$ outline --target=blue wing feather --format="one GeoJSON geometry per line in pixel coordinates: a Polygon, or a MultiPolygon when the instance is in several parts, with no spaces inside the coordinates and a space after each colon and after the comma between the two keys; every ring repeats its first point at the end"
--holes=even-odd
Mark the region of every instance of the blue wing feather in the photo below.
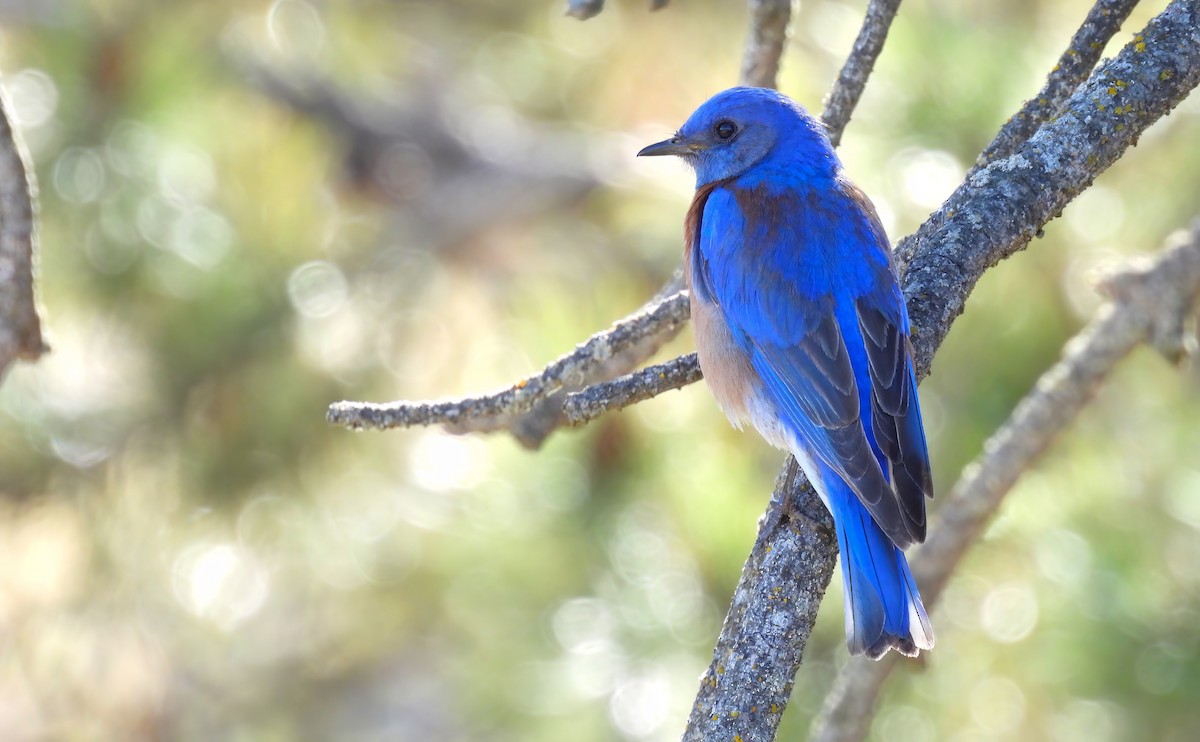
{"type": "Polygon", "coordinates": [[[900,548],[925,538],[924,497],[932,492],[928,459],[908,346],[908,323],[883,231],[864,195],[842,180],[816,188],[800,183],[772,187],[761,181],[756,184],[723,184],[708,193],[691,254],[692,283],[719,307],[733,335],[759,375],[771,399],[804,445],[848,484],[892,542],[900,548]]]}

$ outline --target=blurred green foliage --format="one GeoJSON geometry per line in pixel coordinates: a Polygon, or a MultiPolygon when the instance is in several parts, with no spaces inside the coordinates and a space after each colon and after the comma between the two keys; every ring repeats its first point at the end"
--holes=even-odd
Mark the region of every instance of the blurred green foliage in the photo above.
{"type": "MultiPolygon", "coordinates": [[[[742,4],[677,2],[658,14],[619,0],[587,24],[564,18],[555,0],[385,1],[12,0],[1,9],[0,68],[41,183],[41,295],[54,354],[12,372],[0,389],[0,731],[3,739],[375,739],[652,740],[677,738],[782,455],[726,425],[702,386],[667,395],[526,452],[505,436],[456,438],[434,430],[355,435],[324,424],[325,404],[341,398],[408,399],[468,393],[511,383],[643,301],[676,265],[691,179],[679,164],[633,161],[637,147],[674,129],[701,100],[736,81],[745,19],[742,4]],[[453,158],[401,147],[392,172],[355,161],[351,132],[266,92],[253,71],[320,81],[368,112],[399,105],[466,143],[453,158]],[[503,175],[529,160],[571,177],[572,189],[527,185],[427,195],[453,167],[503,175]]],[[[894,680],[872,732],[879,739],[1191,740],[1200,737],[1200,403],[1195,379],[1141,349],[1018,486],[934,614],[939,648],[894,680]]],[[[1159,124],[1029,249],[985,276],[921,390],[941,493],[1098,304],[1088,277],[1097,265],[1158,247],[1200,204],[1200,103],[1193,99],[1159,124]]],[[[1006,116],[1035,91],[1089,5],[1082,0],[999,3],[912,0],[905,5],[841,149],[849,171],[879,205],[894,238],[910,232],[948,193],[1006,116]]],[[[813,0],[801,6],[780,87],[815,110],[856,34],[863,4],[813,0]]],[[[802,668],[781,738],[799,740],[845,654],[836,578],[802,668]]],[[[1126,27],[1138,29],[1155,9],[1142,8],[1126,27]]],[[[690,349],[686,332],[665,354],[690,349]]]]}

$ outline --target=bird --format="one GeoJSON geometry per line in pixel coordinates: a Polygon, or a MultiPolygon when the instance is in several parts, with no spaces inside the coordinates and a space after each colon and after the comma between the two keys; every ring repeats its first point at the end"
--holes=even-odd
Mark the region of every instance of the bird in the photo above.
{"type": "Polygon", "coordinates": [[[794,455],[834,519],[845,597],[845,628],[849,652],[878,659],[891,649],[909,657],[934,647],[934,633],[903,550],[926,537],[925,497],[932,497],[933,486],[910,343],[910,323],[887,236],[870,198],[848,179],[821,123],[788,96],[769,88],[737,87],[718,93],[699,107],[672,138],[644,147],[637,156],[678,156],[696,172],[696,192],[685,219],[685,274],[698,357],[703,375],[720,408],[737,429],[749,422],[767,442],[794,455]]]}

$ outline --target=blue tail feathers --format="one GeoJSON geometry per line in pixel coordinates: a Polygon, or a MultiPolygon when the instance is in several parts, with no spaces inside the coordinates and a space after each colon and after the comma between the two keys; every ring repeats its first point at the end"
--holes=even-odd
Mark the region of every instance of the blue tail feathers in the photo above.
{"type": "Polygon", "coordinates": [[[920,650],[932,649],[934,642],[933,632],[903,552],[890,541],[853,492],[834,474],[821,466],[823,496],[834,517],[839,544],[845,596],[846,631],[848,648],[852,654],[864,654],[873,659],[880,658],[890,647],[907,656],[916,656],[920,650]]]}

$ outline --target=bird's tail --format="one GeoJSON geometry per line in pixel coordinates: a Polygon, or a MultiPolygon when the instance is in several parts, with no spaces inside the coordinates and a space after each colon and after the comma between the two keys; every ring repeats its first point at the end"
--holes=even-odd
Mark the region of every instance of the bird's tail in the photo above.
{"type": "Polygon", "coordinates": [[[934,643],[933,631],[903,552],[890,541],[850,488],[831,472],[825,471],[826,497],[835,521],[840,550],[845,598],[845,620],[848,649],[853,654],[864,654],[878,660],[890,647],[907,656],[916,656],[920,650],[932,650],[934,643]]]}

